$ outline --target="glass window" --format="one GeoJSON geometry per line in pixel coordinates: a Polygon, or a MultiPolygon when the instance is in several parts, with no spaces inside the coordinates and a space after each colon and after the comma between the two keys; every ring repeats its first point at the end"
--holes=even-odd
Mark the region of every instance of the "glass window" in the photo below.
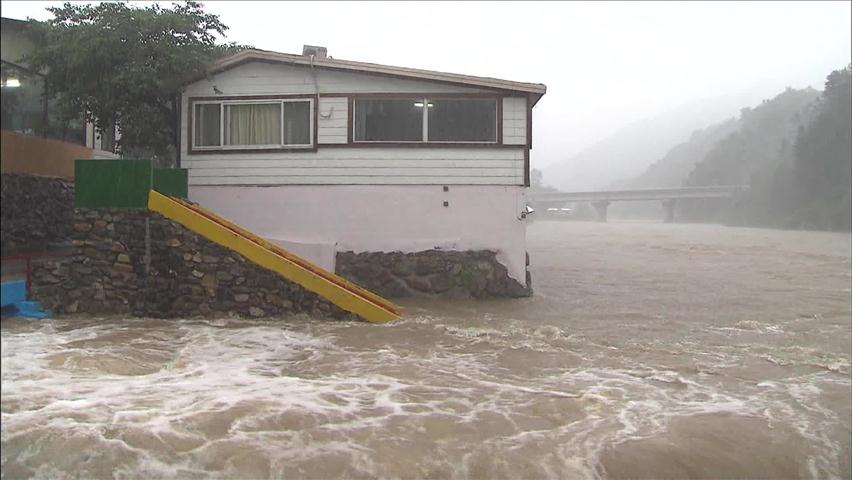
{"type": "Polygon", "coordinates": [[[198,147],[211,146],[221,146],[220,134],[221,132],[220,123],[220,112],[221,104],[196,104],[194,110],[194,146],[198,147]]]}
{"type": "Polygon", "coordinates": [[[492,99],[437,99],[428,101],[428,141],[461,142],[496,142],[496,101],[492,99]]]}
{"type": "Polygon", "coordinates": [[[61,107],[61,98],[50,99],[45,106],[45,95],[44,80],[42,76],[23,68],[4,62],[0,66],[0,103],[2,107],[0,114],[0,127],[4,130],[33,135],[37,135],[82,145],[86,145],[86,124],[81,112],[61,107]]]}
{"type": "Polygon", "coordinates": [[[194,147],[261,147],[312,146],[312,102],[308,100],[271,100],[262,102],[236,101],[196,104],[193,111],[194,147]]]}
{"type": "Polygon", "coordinates": [[[372,99],[355,101],[354,128],[354,141],[378,141],[435,142],[497,142],[497,106],[496,99],[435,99],[412,98],[410,99],[372,99]]]}
{"type": "Polygon", "coordinates": [[[423,141],[423,99],[374,99],[362,100],[355,100],[354,141],[385,141],[418,142],[423,141]]]}
{"type": "Polygon", "coordinates": [[[45,133],[44,114],[44,82],[41,77],[9,64],[4,61],[0,70],[0,92],[2,96],[2,129],[32,135],[41,135],[45,133]]]}
{"type": "Polygon", "coordinates": [[[226,132],[226,145],[254,146],[281,145],[281,103],[271,103],[269,104],[225,104],[226,132]]]}
{"type": "Polygon", "coordinates": [[[311,145],[311,103],[306,101],[290,102],[283,102],[284,109],[283,114],[283,144],[288,145],[311,145]]]}

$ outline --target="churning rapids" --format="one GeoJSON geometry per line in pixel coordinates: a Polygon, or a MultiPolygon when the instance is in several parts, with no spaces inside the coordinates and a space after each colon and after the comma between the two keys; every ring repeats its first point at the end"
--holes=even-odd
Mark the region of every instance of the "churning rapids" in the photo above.
{"type": "Polygon", "coordinates": [[[850,341],[850,235],[734,228],[706,225],[535,222],[527,231],[536,296],[529,299],[504,301],[408,301],[405,319],[385,326],[295,318],[261,321],[230,319],[170,321],[146,319],[80,318],[40,321],[4,320],[2,326],[2,478],[314,478],[850,478],[850,341]]]}

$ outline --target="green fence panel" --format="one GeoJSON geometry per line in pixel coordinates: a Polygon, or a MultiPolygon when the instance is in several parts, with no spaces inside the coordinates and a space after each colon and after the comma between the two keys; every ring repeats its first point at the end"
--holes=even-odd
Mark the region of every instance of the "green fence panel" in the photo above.
{"type": "Polygon", "coordinates": [[[129,208],[136,209],[147,208],[148,192],[151,186],[151,170],[152,166],[150,160],[75,160],[75,207],[80,208],[129,208]]]}
{"type": "Polygon", "coordinates": [[[188,175],[186,169],[170,168],[154,168],[153,177],[153,189],[164,194],[179,197],[186,199],[188,195],[188,175]]]}

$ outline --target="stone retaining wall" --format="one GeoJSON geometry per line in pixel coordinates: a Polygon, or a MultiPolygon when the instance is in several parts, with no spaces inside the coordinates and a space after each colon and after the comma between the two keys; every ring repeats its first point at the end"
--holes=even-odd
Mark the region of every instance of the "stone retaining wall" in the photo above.
{"type": "Polygon", "coordinates": [[[395,298],[414,296],[425,297],[472,298],[497,297],[526,297],[532,294],[530,276],[528,271],[526,285],[522,285],[508,275],[506,267],[497,260],[494,251],[452,251],[430,250],[413,253],[391,252],[366,252],[362,253],[338,252],[336,259],[336,270],[338,274],[368,289],[386,297],[395,298]]]}
{"type": "Polygon", "coordinates": [[[2,203],[2,230],[0,234],[3,254],[11,254],[17,250],[38,251],[65,246],[70,236],[74,202],[74,188],[72,183],[57,178],[41,177],[29,175],[3,174],[0,189],[0,203],[2,203]]]}
{"type": "MultiPolygon", "coordinates": [[[[55,314],[116,314],[170,318],[234,314],[261,317],[304,312],[314,316],[341,318],[353,316],[315,294],[155,213],[144,210],[100,210],[74,209],[74,184],[58,179],[25,175],[2,175],[2,245],[4,255],[18,250],[37,251],[66,247],[69,256],[35,259],[33,265],[33,296],[55,314]],[[150,261],[146,261],[146,219],[150,236],[150,261]]],[[[491,251],[471,251],[463,252],[433,250],[406,254],[399,252],[337,253],[337,273],[380,295],[392,298],[413,296],[461,298],[504,297],[522,297],[531,295],[529,275],[525,286],[509,277],[506,269],[491,251]]]]}
{"type": "Polygon", "coordinates": [[[167,318],[205,317],[236,314],[242,316],[263,317],[304,312],[316,317],[351,318],[351,314],[340,309],[326,300],[229,250],[204,238],[156,213],[143,210],[96,210],[74,209],[71,239],[73,255],[66,257],[35,261],[33,271],[33,297],[55,314],[69,313],[112,314],[167,318]],[[146,262],[146,218],[149,222],[150,238],[150,262],[146,262]]]}

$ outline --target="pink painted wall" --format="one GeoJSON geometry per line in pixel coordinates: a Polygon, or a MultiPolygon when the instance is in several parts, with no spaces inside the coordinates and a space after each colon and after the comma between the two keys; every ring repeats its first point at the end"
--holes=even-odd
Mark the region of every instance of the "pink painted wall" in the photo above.
{"type": "Polygon", "coordinates": [[[518,218],[525,205],[525,188],[517,186],[450,186],[446,193],[440,185],[404,185],[240,186],[189,186],[190,199],[286,247],[288,243],[302,245],[301,251],[312,261],[333,270],[334,251],[394,251],[413,252],[438,248],[449,250],[466,250],[487,249],[497,251],[499,260],[508,268],[510,275],[521,283],[525,283],[526,222],[518,218]]]}

